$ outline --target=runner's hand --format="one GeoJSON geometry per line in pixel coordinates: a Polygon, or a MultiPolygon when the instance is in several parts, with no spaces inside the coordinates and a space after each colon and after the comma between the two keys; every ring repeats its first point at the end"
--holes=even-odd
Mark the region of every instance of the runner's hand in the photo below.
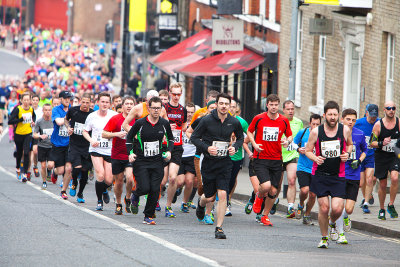
{"type": "Polygon", "coordinates": [[[41,134],[43,135],[40,135],[40,138],[43,140],[49,137],[45,134],[41,134]]]}
{"type": "Polygon", "coordinates": [[[281,141],[281,145],[285,148],[287,148],[289,144],[288,140],[286,138],[282,138],[281,141]]]}
{"type": "Polygon", "coordinates": [[[134,154],[130,154],[129,157],[129,162],[134,162],[136,159],[136,155],[134,154]]]}
{"type": "Polygon", "coordinates": [[[321,156],[317,156],[316,160],[314,161],[318,164],[316,165],[322,165],[324,162],[325,158],[321,156]]]}
{"type": "Polygon", "coordinates": [[[386,137],[383,141],[383,146],[385,146],[391,142],[391,137],[386,137]]]}
{"type": "Polygon", "coordinates": [[[208,149],[208,153],[212,156],[217,156],[217,148],[214,146],[209,146],[208,149]]]}
{"type": "Polygon", "coordinates": [[[170,124],[171,130],[175,130],[177,126],[174,122],[173,124],[170,124]]]}
{"type": "Polygon", "coordinates": [[[68,135],[72,135],[74,130],[74,128],[68,128],[68,135]]]}
{"type": "Polygon", "coordinates": [[[360,161],[358,160],[353,160],[351,164],[352,169],[358,169],[358,168],[360,165],[360,161]]]}
{"type": "Polygon", "coordinates": [[[253,153],[249,153],[251,154],[248,154],[250,160],[251,159],[253,158],[253,153]]]}
{"type": "Polygon", "coordinates": [[[342,154],[341,153],[340,158],[342,162],[346,162],[348,160],[349,156],[350,155],[346,152],[342,154]]]}
{"type": "Polygon", "coordinates": [[[99,142],[98,141],[94,141],[92,142],[91,143],[92,147],[98,147],[99,146],[99,142]]]}
{"type": "Polygon", "coordinates": [[[298,149],[298,151],[299,153],[304,155],[305,153],[305,147],[302,147],[298,149]]]}
{"type": "Polygon", "coordinates": [[[170,161],[171,157],[171,152],[168,151],[164,154],[166,155],[164,159],[166,160],[164,161],[168,161],[166,162],[170,161]]]}
{"type": "Polygon", "coordinates": [[[116,137],[118,137],[122,139],[126,137],[127,133],[125,131],[121,131],[117,133],[116,132],[116,137]]]}
{"type": "Polygon", "coordinates": [[[230,157],[231,156],[232,156],[236,153],[236,149],[234,147],[230,146],[228,149],[230,157]]]}
{"type": "Polygon", "coordinates": [[[264,150],[261,148],[262,144],[254,144],[256,145],[252,147],[257,151],[258,152],[260,152],[264,150]]]}

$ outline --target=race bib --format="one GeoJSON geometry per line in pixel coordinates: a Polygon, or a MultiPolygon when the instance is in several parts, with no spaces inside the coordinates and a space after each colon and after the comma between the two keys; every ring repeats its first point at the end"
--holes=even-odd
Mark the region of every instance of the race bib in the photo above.
{"type": "Polygon", "coordinates": [[[99,148],[111,148],[111,140],[104,138],[100,137],[102,136],[100,134],[97,138],[97,140],[99,143],[99,148]]]}
{"type": "Polygon", "coordinates": [[[33,123],[32,122],[32,114],[30,113],[23,113],[22,116],[23,120],[23,124],[33,123]]]}
{"type": "Polygon", "coordinates": [[[76,122],[75,123],[74,130],[74,134],[78,135],[82,135],[84,127],[84,124],[76,122]]]}
{"type": "Polygon", "coordinates": [[[321,153],[323,157],[328,158],[336,158],[340,156],[340,141],[338,140],[335,140],[331,141],[327,141],[321,142],[321,153]]]}
{"type": "Polygon", "coordinates": [[[172,130],[174,140],[174,144],[180,144],[181,142],[181,132],[183,131],[179,130],[172,130]]]}
{"type": "Polygon", "coordinates": [[[373,149],[370,145],[370,136],[365,136],[365,140],[367,144],[367,148],[369,149],[373,149]]]}
{"type": "Polygon", "coordinates": [[[183,143],[186,144],[192,144],[190,140],[186,135],[186,134],[181,135],[183,136],[182,140],[183,138],[183,143]]]}
{"type": "Polygon", "coordinates": [[[291,142],[286,149],[288,150],[286,151],[295,151],[299,148],[298,145],[293,142],[291,142]]]}
{"type": "Polygon", "coordinates": [[[3,103],[7,102],[6,101],[6,97],[5,96],[1,96],[0,98],[0,102],[3,103]]]}
{"type": "Polygon", "coordinates": [[[66,126],[64,125],[63,125],[59,127],[59,132],[58,132],[60,137],[66,137],[70,136],[68,134],[68,130],[66,126]]]}
{"type": "MultiPolygon", "coordinates": [[[[121,132],[125,132],[126,133],[126,131],[124,130],[122,126],[121,127],[121,132]]],[[[122,139],[126,140],[124,139],[126,139],[126,134],[125,137],[121,138],[122,139]]]]}
{"type": "Polygon", "coordinates": [[[43,134],[47,135],[49,137],[52,135],[53,131],[53,129],[43,129],[43,134]]]}
{"type": "Polygon", "coordinates": [[[212,146],[215,146],[217,149],[217,157],[223,157],[227,156],[228,152],[229,143],[227,142],[217,141],[213,141],[212,146]]]}
{"type": "Polygon", "coordinates": [[[353,142],[352,152],[351,152],[349,157],[348,160],[356,160],[356,144],[353,142]]]}
{"type": "Polygon", "coordinates": [[[396,143],[397,143],[397,139],[391,139],[390,143],[382,147],[382,150],[388,152],[394,152],[394,148],[396,143]]]}
{"type": "Polygon", "coordinates": [[[143,153],[144,151],[144,156],[147,157],[155,156],[160,154],[160,145],[158,141],[154,141],[152,142],[144,142],[144,148],[143,153]]]}
{"type": "Polygon", "coordinates": [[[279,127],[264,127],[263,130],[263,141],[278,141],[279,131],[279,127]]]}

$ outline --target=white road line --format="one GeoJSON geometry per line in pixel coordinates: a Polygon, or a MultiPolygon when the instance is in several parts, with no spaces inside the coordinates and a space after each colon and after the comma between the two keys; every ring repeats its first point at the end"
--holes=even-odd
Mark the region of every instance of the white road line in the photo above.
{"type": "MultiPolygon", "coordinates": [[[[399,239],[383,237],[379,237],[367,234],[365,234],[355,230],[350,230],[352,231],[348,232],[354,235],[376,239],[393,243],[398,244],[400,244],[400,240],[399,239]]],[[[245,204],[242,202],[238,200],[231,200],[231,202],[239,206],[245,207],[245,204]]],[[[276,213],[275,212],[274,216],[283,217],[281,218],[286,218],[286,216],[276,213]]],[[[315,225],[318,226],[318,224],[316,221],[315,225]]]]}
{"type": "MultiPolygon", "coordinates": [[[[71,202],[63,199],[59,196],[51,192],[46,190],[42,190],[41,187],[31,182],[27,182],[28,185],[52,198],[61,202],[64,204],[82,211],[86,213],[113,224],[129,232],[131,232],[143,237],[176,252],[189,257],[206,264],[210,266],[222,266],[217,262],[189,251],[172,243],[148,233],[141,231],[126,224],[122,223],[118,221],[81,206],[78,206],[71,202]]],[[[15,178],[15,175],[4,168],[0,165],[0,171],[4,172],[14,178],[15,178]]]]}
{"type": "Polygon", "coordinates": [[[7,135],[9,130],[8,127],[4,129],[3,132],[0,137],[0,142],[1,142],[4,136],[7,135]]]}

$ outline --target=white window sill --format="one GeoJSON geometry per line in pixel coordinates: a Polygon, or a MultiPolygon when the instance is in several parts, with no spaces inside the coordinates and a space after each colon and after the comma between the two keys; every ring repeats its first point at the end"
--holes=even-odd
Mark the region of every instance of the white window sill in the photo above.
{"type": "Polygon", "coordinates": [[[323,107],[321,106],[317,106],[317,105],[315,106],[309,106],[309,112],[320,115],[321,117],[323,114],[323,107]]]}

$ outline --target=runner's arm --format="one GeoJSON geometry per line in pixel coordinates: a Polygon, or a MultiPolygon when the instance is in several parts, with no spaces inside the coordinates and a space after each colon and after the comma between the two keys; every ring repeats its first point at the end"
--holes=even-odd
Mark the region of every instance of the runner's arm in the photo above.
{"type": "Polygon", "coordinates": [[[161,117],[167,120],[168,121],[169,121],[166,110],[163,105],[160,116],[161,117]]]}
{"type": "Polygon", "coordinates": [[[317,161],[318,158],[313,152],[317,139],[318,133],[318,127],[311,131],[309,137],[306,147],[305,155],[311,160],[314,162],[317,161]]]}
{"type": "Polygon", "coordinates": [[[133,119],[135,119],[137,112],[137,106],[136,106],[132,108],[130,112],[129,112],[122,125],[123,129],[127,132],[129,132],[132,126],[129,125],[133,119]]]}
{"type": "Polygon", "coordinates": [[[233,146],[237,152],[243,145],[244,139],[243,129],[241,124],[238,120],[237,126],[234,132],[236,137],[236,141],[234,145],[233,146]]]}
{"type": "Polygon", "coordinates": [[[190,126],[189,126],[185,133],[188,138],[190,139],[193,132],[194,131],[192,127],[190,126]]]}
{"type": "Polygon", "coordinates": [[[346,140],[346,152],[350,155],[352,152],[353,148],[353,144],[351,131],[348,126],[344,126],[344,133],[346,140]]]}
{"type": "Polygon", "coordinates": [[[9,118],[8,123],[10,125],[16,124],[23,121],[23,118],[18,118],[19,110],[20,109],[16,106],[11,113],[9,118]]]}
{"type": "Polygon", "coordinates": [[[168,145],[168,151],[172,153],[172,151],[174,148],[174,139],[170,125],[168,121],[165,124],[165,128],[167,133],[168,141],[167,139],[168,145]]]}
{"type": "Polygon", "coordinates": [[[380,123],[375,123],[375,124],[372,131],[370,139],[370,146],[374,148],[377,148],[382,147],[383,143],[379,144],[381,142],[378,142],[378,136],[380,135],[381,125],[380,123]]]}
{"type": "Polygon", "coordinates": [[[133,144],[134,138],[137,134],[140,128],[139,122],[137,121],[130,129],[127,135],[126,140],[126,146],[128,155],[134,154],[133,147],[134,147],[133,144]]]}

